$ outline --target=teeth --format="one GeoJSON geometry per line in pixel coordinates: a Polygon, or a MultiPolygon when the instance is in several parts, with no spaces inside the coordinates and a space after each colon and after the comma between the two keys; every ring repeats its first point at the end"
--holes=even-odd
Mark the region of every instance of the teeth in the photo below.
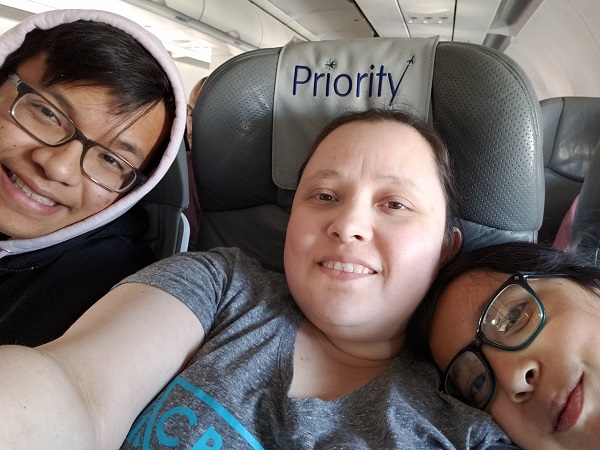
{"type": "Polygon", "coordinates": [[[337,261],[326,261],[322,263],[323,266],[337,271],[341,271],[349,273],[370,274],[376,273],[374,271],[366,267],[359,264],[344,263],[337,261]]]}
{"type": "Polygon", "coordinates": [[[50,199],[46,197],[40,195],[32,191],[30,187],[25,184],[23,180],[19,178],[16,174],[12,174],[10,178],[11,182],[16,186],[22,190],[27,196],[45,205],[49,206],[53,206],[57,204],[57,203],[50,199]]]}

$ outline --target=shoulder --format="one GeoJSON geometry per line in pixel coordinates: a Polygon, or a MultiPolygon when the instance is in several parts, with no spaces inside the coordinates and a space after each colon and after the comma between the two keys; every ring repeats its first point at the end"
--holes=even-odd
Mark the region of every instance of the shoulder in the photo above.
{"type": "Polygon", "coordinates": [[[156,261],[156,256],[149,246],[144,241],[128,236],[114,235],[98,239],[94,238],[86,240],[67,249],[55,258],[52,264],[59,264],[73,267],[73,270],[89,270],[102,267],[110,272],[121,272],[121,278],[126,276],[156,261]]]}
{"type": "Polygon", "coordinates": [[[228,284],[243,283],[264,283],[280,285],[285,285],[285,278],[283,274],[264,269],[257,260],[250,257],[237,248],[227,248],[223,247],[201,252],[184,252],[159,261],[145,270],[148,276],[167,272],[177,276],[184,276],[189,279],[195,276],[204,274],[228,284]]]}
{"type": "Polygon", "coordinates": [[[151,285],[168,292],[183,301],[187,299],[210,298],[212,302],[220,302],[224,299],[239,295],[246,297],[252,297],[259,296],[263,297],[280,296],[288,293],[285,277],[281,274],[264,269],[257,261],[245,255],[241,250],[233,248],[217,248],[210,251],[202,252],[190,252],[180,253],[156,262],[124,280],[123,282],[136,282],[151,285]]]}
{"type": "Polygon", "coordinates": [[[405,432],[411,433],[419,430],[433,440],[450,441],[458,448],[474,448],[483,449],[487,448],[506,449],[514,448],[510,440],[493,421],[490,415],[482,411],[473,408],[440,392],[440,379],[437,369],[427,362],[417,360],[405,349],[385,373],[382,381],[388,385],[387,408],[399,411],[405,432]]]}
{"type": "Polygon", "coordinates": [[[222,325],[235,322],[241,318],[252,321],[256,318],[274,314],[274,309],[280,310],[289,302],[285,301],[290,295],[283,275],[263,269],[257,261],[247,256],[238,249],[228,248],[218,248],[210,251],[181,253],[159,261],[125,279],[121,284],[131,282],[146,284],[164,291],[176,298],[188,307],[196,316],[206,331],[211,329],[217,319],[222,325]]]}

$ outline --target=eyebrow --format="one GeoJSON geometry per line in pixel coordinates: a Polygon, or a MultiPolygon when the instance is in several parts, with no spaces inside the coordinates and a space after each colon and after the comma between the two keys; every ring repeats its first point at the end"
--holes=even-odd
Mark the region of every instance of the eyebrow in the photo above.
{"type": "Polygon", "coordinates": [[[487,297],[479,306],[478,305],[476,319],[477,317],[477,322],[479,322],[479,320],[482,316],[485,310],[492,300],[492,297],[487,297]]]}
{"type": "Polygon", "coordinates": [[[386,181],[391,185],[396,185],[408,188],[416,192],[420,192],[420,189],[412,180],[398,177],[394,175],[387,175],[382,178],[386,181]]]}
{"type": "MultiPolygon", "coordinates": [[[[143,162],[145,157],[141,148],[132,142],[122,139],[120,134],[126,130],[123,130],[118,134],[105,146],[112,150],[115,148],[114,144],[118,145],[118,148],[134,155],[141,162],[143,162]]],[[[61,111],[72,121],[71,115],[66,113],[64,110],[76,111],[77,108],[63,95],[59,92],[50,92],[57,102],[61,104],[61,111]]],[[[87,135],[86,138],[91,139],[87,135]]],[[[83,131],[79,130],[84,134],[83,131]]],[[[76,125],[78,129],[80,128],[76,125]]],[[[99,142],[99,144],[104,145],[99,142]]]]}
{"type": "Polygon", "coordinates": [[[482,316],[486,309],[497,295],[498,295],[500,287],[505,283],[502,283],[499,287],[494,290],[491,295],[486,298],[483,302],[481,302],[476,311],[477,311],[477,320],[479,323],[479,320],[482,316]]]}
{"type": "Polygon", "coordinates": [[[340,177],[340,173],[334,170],[320,170],[315,172],[308,177],[306,178],[311,179],[329,179],[336,178],[340,177]]]}
{"type": "Polygon", "coordinates": [[[144,162],[144,157],[142,151],[140,147],[129,141],[124,141],[126,140],[121,139],[120,135],[116,135],[118,136],[112,141],[111,140],[111,145],[110,149],[114,148],[112,144],[116,142],[120,148],[132,154],[137,158],[138,158],[140,162],[144,162]]]}
{"type": "MultiPolygon", "coordinates": [[[[416,192],[420,192],[421,191],[417,185],[411,180],[393,175],[385,175],[380,179],[385,180],[386,184],[404,187],[416,192]]],[[[330,179],[341,178],[341,175],[338,171],[330,169],[325,169],[323,170],[319,170],[310,175],[307,179],[309,180],[318,179],[330,179]]]]}

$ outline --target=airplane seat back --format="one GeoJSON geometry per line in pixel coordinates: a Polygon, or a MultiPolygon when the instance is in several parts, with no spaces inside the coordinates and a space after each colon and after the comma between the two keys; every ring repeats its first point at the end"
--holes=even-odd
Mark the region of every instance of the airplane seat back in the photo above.
{"type": "Polygon", "coordinates": [[[594,250],[594,256],[597,266],[600,259],[600,140],[599,140],[591,159],[586,177],[583,182],[575,211],[571,233],[571,241],[586,248],[594,250]]]}
{"type": "Polygon", "coordinates": [[[183,213],[189,202],[188,172],[185,146],[183,140],[175,160],[164,176],[156,186],[141,199],[138,205],[147,211],[149,218],[149,227],[145,235],[146,240],[159,259],[165,258],[181,251],[187,251],[189,239],[189,223],[183,213]]]}
{"type": "Polygon", "coordinates": [[[550,98],[540,101],[544,156],[544,171],[546,191],[543,222],[539,234],[539,241],[552,243],[567,212],[580,191],[596,146],[600,138],[600,98],[571,96],[550,98]]]}
{"type": "MultiPolygon", "coordinates": [[[[412,69],[409,58],[400,58],[399,68],[392,70],[354,41],[341,41],[346,58],[333,58],[326,41],[301,43],[308,47],[309,63],[298,57],[291,67],[280,60],[282,48],[262,49],[248,52],[231,59],[214,71],[203,86],[193,117],[192,160],[202,212],[197,249],[204,250],[219,246],[236,246],[256,258],[267,268],[283,271],[283,249],[286,227],[296,185],[281,183],[281,171],[294,175],[297,171],[314,139],[297,137],[298,128],[313,126],[319,131],[328,121],[322,121],[321,108],[339,114],[350,109],[343,103],[349,96],[351,101],[367,92],[378,101],[388,102],[389,98],[379,92],[388,82],[397,95],[403,95],[402,86],[398,81],[412,69]],[[301,114],[288,114],[279,107],[277,88],[282,79],[304,81],[312,71],[316,76],[307,86],[296,83],[297,92],[286,100],[304,109],[301,114]],[[361,93],[354,91],[348,96],[355,72],[343,71],[345,60],[350,64],[364,63],[366,83],[361,93]],[[292,147],[301,149],[299,154],[292,154],[292,147]],[[316,91],[328,86],[330,91],[316,91]]],[[[439,42],[435,47],[431,59],[431,89],[417,103],[424,100],[428,110],[424,113],[437,129],[449,148],[457,177],[465,249],[514,240],[535,241],[541,224],[544,189],[541,133],[539,123],[539,102],[526,75],[510,58],[492,49],[474,44],[439,42]]],[[[387,46],[384,53],[402,53],[405,42],[413,40],[398,38],[387,46]]],[[[416,72],[411,75],[418,79],[428,75],[416,72]]]]}

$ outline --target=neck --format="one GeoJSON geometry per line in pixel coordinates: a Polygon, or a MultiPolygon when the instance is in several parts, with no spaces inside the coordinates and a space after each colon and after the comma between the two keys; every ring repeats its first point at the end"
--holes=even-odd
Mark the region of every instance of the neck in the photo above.
{"type": "Polygon", "coordinates": [[[404,346],[405,340],[403,335],[394,339],[379,341],[361,341],[349,340],[328,335],[322,331],[313,324],[308,322],[310,332],[315,338],[325,353],[331,358],[343,364],[353,367],[385,367],[398,355],[404,346]]]}
{"type": "Polygon", "coordinates": [[[288,394],[291,398],[319,398],[326,401],[338,398],[360,388],[383,372],[392,362],[397,353],[389,351],[390,346],[386,345],[387,351],[381,351],[382,345],[369,345],[345,342],[331,339],[306,319],[301,325],[297,335],[294,350],[294,368],[293,377],[288,394]]]}

